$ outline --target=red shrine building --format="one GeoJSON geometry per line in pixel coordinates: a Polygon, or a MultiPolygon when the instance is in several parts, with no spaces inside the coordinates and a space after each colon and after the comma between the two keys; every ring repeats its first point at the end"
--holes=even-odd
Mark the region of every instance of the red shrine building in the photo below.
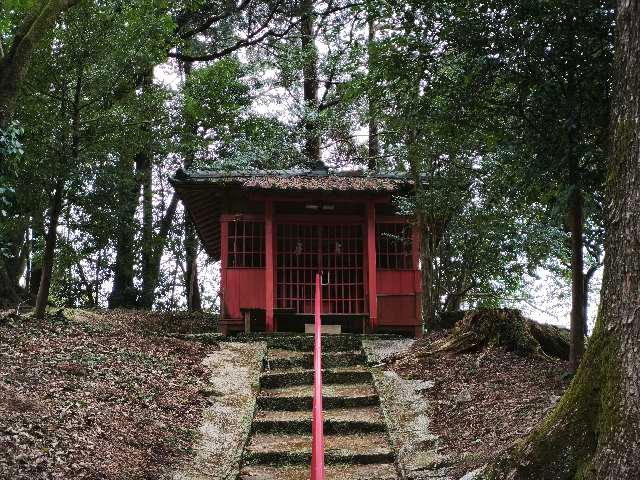
{"type": "Polygon", "coordinates": [[[325,168],[303,171],[178,171],[171,181],[195,225],[203,246],[213,259],[221,262],[221,286],[220,325],[224,333],[244,331],[301,332],[313,321],[316,272],[322,273],[322,325],[333,325],[342,332],[391,332],[421,335],[421,277],[419,269],[419,233],[408,217],[397,214],[395,197],[412,194],[414,185],[407,175],[395,174],[372,174],[360,171],[330,171],[325,168]]]}

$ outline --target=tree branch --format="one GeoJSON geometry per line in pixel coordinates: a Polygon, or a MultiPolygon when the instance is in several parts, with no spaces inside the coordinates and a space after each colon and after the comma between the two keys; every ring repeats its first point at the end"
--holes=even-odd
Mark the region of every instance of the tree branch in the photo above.
{"type": "Polygon", "coordinates": [[[190,55],[179,52],[170,52],[168,56],[186,62],[212,61],[223,57],[243,48],[255,45],[261,42],[267,38],[281,38],[288,34],[299,22],[299,19],[295,21],[290,22],[286,29],[282,32],[278,32],[273,29],[269,29],[265,32],[261,34],[269,25],[273,19],[277,10],[274,8],[262,24],[251,32],[244,38],[239,40],[234,44],[221,50],[209,54],[201,55],[190,55]]]}

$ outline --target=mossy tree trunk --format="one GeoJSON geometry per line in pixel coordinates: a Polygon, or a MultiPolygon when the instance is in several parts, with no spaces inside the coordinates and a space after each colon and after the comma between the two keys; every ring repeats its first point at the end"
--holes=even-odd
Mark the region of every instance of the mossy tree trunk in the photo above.
{"type": "Polygon", "coordinates": [[[612,141],[607,188],[607,226],[606,251],[600,312],[587,351],[569,388],[557,406],[535,431],[487,469],[483,476],[488,479],[539,480],[587,479],[632,480],[640,479],[640,112],[640,28],[640,1],[619,0],[617,16],[616,95],[612,117],[612,141]]]}

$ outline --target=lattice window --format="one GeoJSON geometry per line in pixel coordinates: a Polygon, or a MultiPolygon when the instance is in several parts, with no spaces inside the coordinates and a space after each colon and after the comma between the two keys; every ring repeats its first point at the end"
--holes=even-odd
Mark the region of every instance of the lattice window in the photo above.
{"type": "Polygon", "coordinates": [[[361,314],[366,311],[365,300],[363,236],[361,225],[278,224],[276,229],[277,247],[276,270],[277,277],[276,304],[278,309],[287,309],[297,313],[312,314],[314,310],[315,274],[322,270],[325,283],[322,288],[322,314],[361,314]]]}
{"type": "Polygon", "coordinates": [[[412,236],[411,225],[404,223],[377,223],[376,227],[377,251],[377,269],[391,269],[400,270],[413,268],[412,241],[412,236]]]}
{"type": "Polygon", "coordinates": [[[263,222],[236,221],[228,222],[228,268],[264,268],[265,264],[265,234],[263,222]]]}

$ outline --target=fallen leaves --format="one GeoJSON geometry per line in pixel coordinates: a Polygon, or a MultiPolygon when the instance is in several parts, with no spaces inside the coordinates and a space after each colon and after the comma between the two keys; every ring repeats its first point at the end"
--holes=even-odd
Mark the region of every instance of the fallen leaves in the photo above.
{"type": "Polygon", "coordinates": [[[190,454],[206,399],[199,393],[209,376],[201,360],[215,347],[157,335],[163,332],[177,333],[200,332],[211,328],[211,317],[140,313],[130,311],[112,312],[95,312],[77,311],[70,318],[58,314],[42,322],[15,316],[0,322],[0,479],[143,479],[147,480],[164,478],[175,464],[190,454]]]}
{"type": "Polygon", "coordinates": [[[390,366],[404,378],[426,380],[434,384],[422,392],[432,409],[430,429],[439,437],[438,453],[456,460],[448,473],[453,478],[457,478],[487,462],[498,452],[529,432],[555,403],[568,384],[563,378],[566,367],[566,362],[538,356],[527,358],[499,349],[490,349],[474,353],[434,355],[429,353],[434,342],[442,338],[447,332],[438,332],[416,342],[410,350],[394,358],[390,366]]]}

